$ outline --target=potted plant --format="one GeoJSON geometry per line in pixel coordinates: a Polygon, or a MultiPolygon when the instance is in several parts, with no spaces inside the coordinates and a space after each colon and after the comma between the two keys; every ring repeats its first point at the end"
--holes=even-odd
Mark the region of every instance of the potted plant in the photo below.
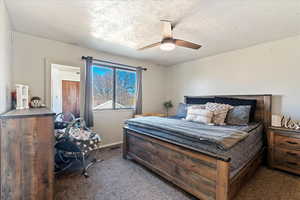
{"type": "Polygon", "coordinates": [[[169,109],[173,107],[172,101],[170,100],[171,101],[167,101],[163,103],[164,108],[166,109],[167,115],[168,117],[169,109]]]}

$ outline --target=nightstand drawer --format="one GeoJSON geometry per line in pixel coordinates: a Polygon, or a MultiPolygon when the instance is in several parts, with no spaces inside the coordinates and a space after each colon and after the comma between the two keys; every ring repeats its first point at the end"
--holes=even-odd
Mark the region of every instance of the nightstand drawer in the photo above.
{"type": "Polygon", "coordinates": [[[300,139],[296,138],[290,137],[279,135],[275,135],[275,146],[282,148],[286,148],[296,150],[300,150],[300,139]]]}
{"type": "Polygon", "coordinates": [[[289,150],[285,149],[277,148],[274,151],[274,164],[273,166],[280,169],[289,171],[295,173],[299,174],[300,172],[300,152],[298,151],[289,150]]]}
{"type": "Polygon", "coordinates": [[[275,165],[273,166],[276,168],[287,171],[292,173],[299,174],[300,174],[300,167],[299,163],[298,163],[287,161],[279,163],[278,163],[275,165]]]}
{"type": "Polygon", "coordinates": [[[287,163],[287,162],[292,163],[298,163],[299,167],[300,167],[300,151],[289,150],[287,149],[276,148],[274,151],[274,156],[275,162],[280,163],[280,162],[287,163]]]}

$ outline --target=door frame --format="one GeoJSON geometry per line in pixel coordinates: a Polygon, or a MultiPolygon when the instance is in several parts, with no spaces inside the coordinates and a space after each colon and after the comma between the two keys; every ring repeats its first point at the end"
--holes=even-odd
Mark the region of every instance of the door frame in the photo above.
{"type": "MultiPolygon", "coordinates": [[[[58,113],[62,112],[62,80],[75,81],[76,81],[80,82],[81,78],[80,69],[79,67],[67,66],[68,65],[54,64],[55,63],[51,64],[51,76],[50,95],[50,107],[54,112],[58,113]],[[78,73],[79,75],[80,76],[75,76],[74,73],[78,73]],[[63,74],[59,77],[58,74],[63,74]],[[55,95],[57,100],[55,100],[54,101],[55,95]],[[66,74],[70,73],[70,75],[66,74]],[[58,104],[58,107],[57,105],[53,104],[58,104]]],[[[79,99],[81,99],[80,97],[79,95],[79,99]]]]}
{"type": "MultiPolygon", "coordinates": [[[[84,61],[83,60],[79,60],[73,59],[75,60],[69,60],[61,59],[50,57],[46,57],[43,59],[44,63],[44,80],[45,80],[43,84],[44,86],[44,102],[47,108],[51,109],[52,102],[51,93],[51,86],[52,78],[51,69],[53,64],[57,64],[71,67],[75,67],[80,69],[81,78],[81,82],[84,81],[84,76],[83,76],[85,73],[84,65],[84,61]]],[[[81,93],[80,100],[82,100],[83,95],[83,91],[81,88],[81,93]]]]}

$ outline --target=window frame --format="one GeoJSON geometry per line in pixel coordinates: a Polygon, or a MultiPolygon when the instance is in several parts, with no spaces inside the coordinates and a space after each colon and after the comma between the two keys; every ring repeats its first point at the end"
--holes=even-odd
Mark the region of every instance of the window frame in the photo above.
{"type": "MultiPolygon", "coordinates": [[[[117,82],[117,72],[118,68],[120,70],[134,72],[136,75],[136,71],[137,70],[128,68],[115,66],[105,64],[97,63],[93,63],[92,66],[92,68],[95,66],[97,67],[110,68],[113,70],[113,89],[112,108],[96,109],[94,109],[94,102],[93,105],[93,111],[111,110],[134,110],[136,109],[135,106],[133,108],[129,107],[123,108],[116,108],[116,95],[117,88],[116,90],[117,82]]],[[[137,88],[137,81],[136,79],[135,87],[137,88]]],[[[95,95],[92,92],[93,96],[95,95]]],[[[92,73],[93,73],[93,69],[92,69],[92,73]]]]}

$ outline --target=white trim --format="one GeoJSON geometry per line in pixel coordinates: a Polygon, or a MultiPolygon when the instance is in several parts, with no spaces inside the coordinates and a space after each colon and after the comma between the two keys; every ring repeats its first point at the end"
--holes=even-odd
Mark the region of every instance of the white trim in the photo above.
{"type": "Polygon", "coordinates": [[[51,66],[55,68],[57,68],[61,70],[68,71],[76,72],[80,72],[80,68],[78,67],[71,66],[67,65],[64,65],[56,63],[52,63],[51,66]]]}
{"type": "Polygon", "coordinates": [[[64,80],[80,82],[80,68],[76,67],[63,65],[57,64],[51,64],[51,83],[50,92],[51,104],[51,108],[54,112],[58,113],[62,112],[63,108],[62,107],[62,81],[64,80]]]}
{"type": "Polygon", "coordinates": [[[78,63],[66,62],[62,60],[60,60],[49,58],[44,58],[44,68],[45,66],[44,75],[45,84],[44,93],[44,101],[46,106],[51,109],[52,102],[51,93],[51,79],[52,81],[51,70],[52,64],[57,64],[66,66],[70,66],[79,68],[80,70],[81,75],[83,74],[82,71],[84,67],[83,66],[78,66],[78,63]]]}
{"type": "Polygon", "coordinates": [[[105,148],[106,148],[117,145],[123,144],[123,141],[119,141],[119,142],[112,143],[101,146],[100,149],[105,148]]]}

